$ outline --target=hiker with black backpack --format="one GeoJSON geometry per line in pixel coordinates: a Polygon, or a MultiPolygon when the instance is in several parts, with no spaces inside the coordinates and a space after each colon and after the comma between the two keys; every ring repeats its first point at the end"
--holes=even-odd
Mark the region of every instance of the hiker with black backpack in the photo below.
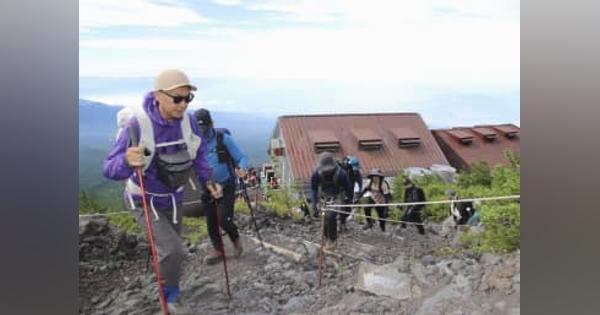
{"type": "Polygon", "coordinates": [[[211,170],[206,158],[206,147],[199,129],[193,118],[185,110],[193,99],[196,88],[190,84],[188,77],[181,71],[172,69],[161,72],[155,79],[153,91],[146,93],[141,108],[132,108],[133,115],[124,126],[128,132],[119,132],[116,142],[103,163],[103,175],[111,180],[127,180],[124,194],[126,205],[133,213],[139,225],[147,232],[152,254],[154,267],[158,280],[162,314],[182,315],[191,314],[191,310],[181,302],[179,284],[182,272],[182,264],[186,256],[181,236],[182,204],[185,185],[193,168],[200,184],[211,192],[212,198],[220,198],[220,187],[210,181],[211,170]]]}
{"type": "Polygon", "coordinates": [[[205,109],[200,109],[194,112],[194,116],[206,142],[208,163],[212,167],[214,180],[223,187],[223,197],[219,200],[218,209],[210,194],[206,192],[202,193],[201,206],[204,210],[209,234],[213,248],[204,259],[204,263],[211,265],[220,262],[224,256],[224,250],[221,246],[218,224],[218,215],[220,219],[220,226],[228,235],[233,244],[235,257],[241,257],[243,250],[238,229],[234,222],[234,209],[237,178],[243,178],[248,168],[248,162],[246,154],[240,149],[227,129],[215,128],[210,112],[205,109]]]}
{"type": "Polygon", "coordinates": [[[361,193],[363,189],[363,181],[361,172],[361,168],[359,160],[356,156],[346,156],[340,164],[348,174],[350,181],[354,191],[354,203],[360,198],[361,193]]]}
{"type": "MultiPolygon", "coordinates": [[[[363,195],[367,194],[368,200],[368,204],[384,204],[389,203],[392,199],[392,193],[391,186],[382,173],[380,169],[374,167],[368,176],[369,181],[362,192],[359,195],[355,202],[358,202],[363,195]]],[[[379,220],[379,224],[382,232],[385,232],[386,221],[382,220],[388,218],[389,210],[388,206],[375,206],[379,220]]],[[[372,207],[369,206],[364,208],[367,224],[362,228],[365,230],[371,229],[375,220],[371,217],[372,211],[372,207]]]]}
{"type": "MultiPolygon", "coordinates": [[[[346,171],[339,166],[331,152],[322,152],[319,157],[319,165],[311,177],[311,183],[313,216],[318,219],[319,213],[317,206],[317,202],[320,196],[332,200],[336,203],[350,204],[352,202],[353,194],[352,186],[346,171]]],[[[324,232],[328,240],[327,249],[332,250],[336,248],[337,232],[337,225],[338,213],[333,211],[326,211],[325,215],[324,232]]],[[[349,213],[340,215],[340,231],[346,231],[345,222],[349,213]]]]}
{"type": "Polygon", "coordinates": [[[459,199],[459,198],[455,190],[449,189],[445,194],[451,199],[450,208],[450,215],[452,216],[456,226],[463,225],[467,224],[472,215],[475,213],[474,209],[473,202],[469,201],[455,201],[459,199]]]}
{"type": "MultiPolygon", "coordinates": [[[[413,223],[414,222],[419,234],[425,234],[425,230],[423,224],[422,215],[422,211],[426,204],[418,204],[416,205],[411,205],[403,206],[405,211],[402,217],[401,216],[401,221],[413,223]]],[[[409,178],[404,178],[403,183],[404,189],[404,203],[412,203],[425,202],[426,200],[425,194],[421,188],[416,186],[416,184],[409,178]]],[[[401,223],[402,229],[406,228],[406,223],[401,223]]]]}

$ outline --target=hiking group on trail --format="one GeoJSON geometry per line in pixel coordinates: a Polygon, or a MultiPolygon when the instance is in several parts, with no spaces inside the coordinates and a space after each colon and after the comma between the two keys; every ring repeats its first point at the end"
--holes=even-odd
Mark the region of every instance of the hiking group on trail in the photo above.
{"type": "MultiPolygon", "coordinates": [[[[226,257],[221,230],[225,231],[233,245],[235,258],[242,257],[243,249],[239,231],[234,222],[234,207],[238,187],[252,211],[246,190],[245,177],[252,186],[261,186],[256,171],[248,168],[248,159],[227,128],[216,128],[208,109],[198,109],[192,114],[186,112],[197,88],[191,84],[186,74],[179,70],[170,69],[160,72],[155,79],[153,90],[145,93],[141,108],[124,108],[118,115],[118,128],[115,144],[103,163],[103,175],[109,179],[126,181],[123,197],[126,207],[131,210],[138,224],[147,232],[159,288],[162,314],[192,314],[191,309],[181,301],[180,283],[183,263],[186,253],[181,236],[183,216],[196,217],[205,216],[212,248],[202,261],[209,266],[223,261],[228,285],[226,257]],[[199,192],[200,203],[196,206],[183,206],[183,198],[188,183],[199,192]],[[194,175],[197,185],[189,177],[194,175]]],[[[364,230],[373,228],[372,207],[376,210],[381,231],[386,232],[386,220],[390,215],[389,207],[380,205],[390,203],[392,199],[392,187],[380,169],[374,167],[367,176],[368,181],[364,188],[360,162],[356,156],[348,156],[337,162],[333,153],[326,151],[318,155],[318,163],[310,179],[311,199],[302,198],[302,212],[310,219],[310,209],[315,219],[322,215],[322,228],[327,250],[335,250],[338,236],[338,220],[340,233],[348,232],[346,221],[352,212],[350,207],[340,207],[336,212],[326,207],[331,204],[344,205],[358,204],[366,196],[364,213],[367,218],[364,230]]],[[[451,205],[451,213],[457,225],[467,223],[475,215],[472,204],[456,202],[451,205]]],[[[420,235],[425,233],[421,214],[424,204],[406,206],[401,221],[414,223],[420,235]]],[[[404,178],[404,202],[426,202],[425,194],[411,179],[404,178]]],[[[275,189],[280,185],[273,176],[264,183],[275,189]]],[[[452,198],[457,199],[455,192],[449,192],[452,198]]],[[[258,236],[258,228],[254,220],[258,236]]]]}

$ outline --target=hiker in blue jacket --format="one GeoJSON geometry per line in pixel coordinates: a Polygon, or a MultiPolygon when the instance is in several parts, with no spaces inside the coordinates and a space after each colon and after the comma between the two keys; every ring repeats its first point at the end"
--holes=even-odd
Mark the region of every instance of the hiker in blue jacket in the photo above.
{"type": "MultiPolygon", "coordinates": [[[[352,184],[346,171],[336,163],[332,152],[323,152],[319,157],[319,164],[311,178],[312,201],[313,215],[318,218],[317,202],[319,195],[327,200],[331,200],[335,203],[351,204],[353,196],[352,184]]],[[[337,224],[338,212],[328,211],[325,214],[325,235],[328,240],[327,249],[332,250],[336,248],[337,232],[337,224]]],[[[345,232],[345,221],[350,213],[339,214],[340,224],[340,230],[345,232]]],[[[348,213],[349,208],[335,208],[348,213]]]]}
{"type": "MultiPolygon", "coordinates": [[[[237,177],[243,178],[248,168],[248,162],[246,154],[241,150],[227,130],[215,128],[209,111],[205,109],[200,109],[194,112],[194,116],[204,137],[207,148],[207,159],[213,173],[212,178],[223,187],[223,197],[218,200],[218,207],[222,229],[227,233],[234,246],[234,253],[236,257],[240,257],[243,251],[237,226],[233,223],[236,183],[237,177]]],[[[223,258],[223,248],[220,247],[215,204],[209,192],[202,192],[201,205],[205,213],[209,235],[214,249],[208,253],[204,260],[205,264],[216,264],[223,258]]]]}

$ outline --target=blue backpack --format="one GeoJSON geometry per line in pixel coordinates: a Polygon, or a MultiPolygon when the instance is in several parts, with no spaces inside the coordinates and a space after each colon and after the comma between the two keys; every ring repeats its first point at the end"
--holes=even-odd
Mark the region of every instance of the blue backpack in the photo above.
{"type": "Polygon", "coordinates": [[[355,156],[347,156],[348,164],[349,164],[355,172],[360,170],[361,168],[360,162],[358,158],[355,156]]]}

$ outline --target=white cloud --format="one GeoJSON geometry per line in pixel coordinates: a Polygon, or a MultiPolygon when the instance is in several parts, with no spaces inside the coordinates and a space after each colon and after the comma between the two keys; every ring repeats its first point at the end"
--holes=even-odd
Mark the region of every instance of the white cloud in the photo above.
{"type": "Polygon", "coordinates": [[[464,0],[460,1],[450,0],[375,0],[371,1],[357,0],[305,0],[301,1],[291,0],[256,0],[244,4],[249,10],[274,12],[284,14],[287,19],[306,22],[342,21],[360,24],[364,23],[369,24],[378,23],[387,24],[391,21],[425,21],[443,13],[454,17],[458,16],[469,17],[518,18],[519,6],[519,0],[464,0]]]}
{"type": "Polygon", "coordinates": [[[79,3],[79,21],[80,31],[84,32],[94,28],[98,28],[118,26],[140,26],[163,27],[179,27],[187,24],[202,23],[210,21],[191,9],[187,8],[175,1],[128,0],[124,1],[118,0],[81,0],[79,3]]]}
{"type": "Polygon", "coordinates": [[[445,0],[425,1],[292,1],[256,1],[244,5],[255,10],[270,10],[308,19],[313,16],[317,19],[336,17],[346,22],[336,28],[326,28],[300,26],[269,29],[244,29],[227,26],[206,28],[196,31],[197,36],[172,38],[146,37],[115,39],[84,39],[80,41],[80,75],[99,76],[152,76],[161,69],[175,65],[198,77],[249,77],[261,79],[373,80],[395,82],[400,85],[424,83],[458,87],[471,85],[490,86],[514,86],[519,84],[520,68],[520,29],[518,15],[518,2],[502,1],[465,1],[457,2],[445,0]]]}
{"type": "Polygon", "coordinates": [[[212,2],[220,5],[227,6],[233,6],[242,4],[242,1],[240,0],[212,0],[212,2]]]}

